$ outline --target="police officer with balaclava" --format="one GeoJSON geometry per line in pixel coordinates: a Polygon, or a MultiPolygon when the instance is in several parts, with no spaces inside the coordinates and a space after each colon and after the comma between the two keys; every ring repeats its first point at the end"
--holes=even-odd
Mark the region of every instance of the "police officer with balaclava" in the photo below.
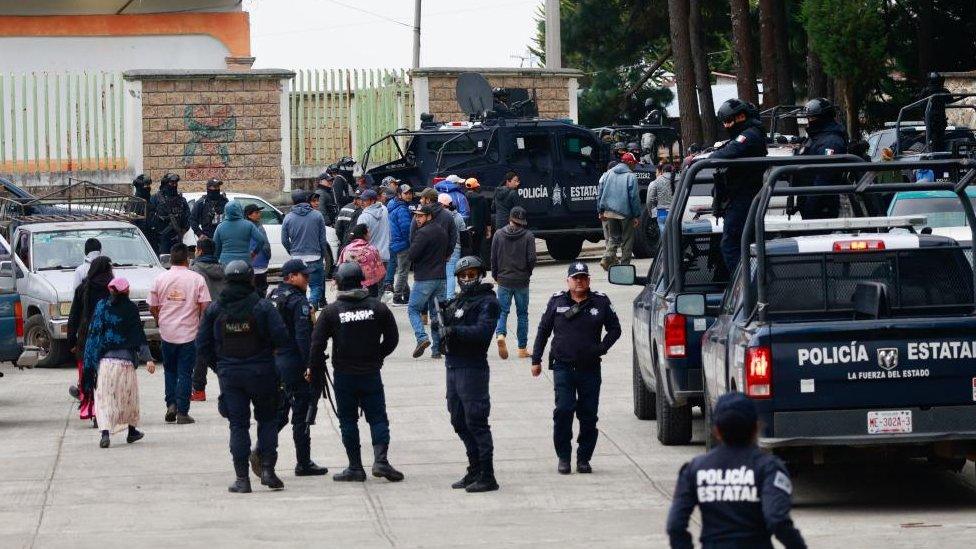
{"type": "Polygon", "coordinates": [[[358,418],[361,409],[370,427],[374,458],[371,474],[395,482],[404,480],[404,475],[388,462],[390,434],[381,370],[384,359],[396,349],[399,335],[395,319],[390,309],[376,298],[370,297],[362,285],[365,277],[361,267],[356,262],[344,262],[337,267],[334,277],[338,290],[337,299],[322,310],[316,322],[312,335],[311,362],[305,378],[311,381],[317,375],[325,375],[325,351],[331,338],[334,376],[335,401],[342,440],[349,462],[347,469],[332,478],[339,482],[362,482],[367,479],[362,463],[358,418]]]}
{"type": "Polygon", "coordinates": [[[212,239],[216,227],[223,220],[224,208],[229,199],[221,192],[222,180],[211,177],[206,184],[206,194],[195,202],[190,218],[190,226],[197,238],[205,237],[212,239]]]}
{"type": "MultiPolygon", "coordinates": [[[[846,154],[848,149],[848,141],[845,129],[835,119],[836,110],[833,104],[825,98],[814,98],[807,102],[802,112],[808,121],[807,129],[808,139],[798,152],[799,156],[813,156],[846,154]]],[[[840,206],[840,196],[835,194],[801,196],[797,198],[797,208],[803,219],[829,219],[838,217],[840,206]]],[[[820,172],[812,177],[812,181],[807,181],[800,184],[818,186],[844,184],[845,175],[841,172],[820,172]]]]}
{"type": "MultiPolygon", "coordinates": [[[[730,273],[734,272],[739,260],[741,236],[752,200],[761,188],[764,170],[761,166],[727,168],[724,175],[724,185],[716,184],[716,217],[723,217],[723,233],[721,243],[721,252],[730,273]]],[[[728,133],[730,139],[710,154],[709,159],[729,159],[768,156],[766,137],[759,116],[758,109],[752,104],[736,99],[729,99],[718,108],[717,117],[728,133]]]]}
{"type": "Polygon", "coordinates": [[[141,206],[131,208],[131,212],[135,214],[145,216],[133,222],[143,233],[154,248],[157,244],[157,239],[154,235],[150,233],[148,220],[152,219],[152,214],[149,208],[151,197],[151,179],[144,174],[139,174],[132,182],[135,197],[145,201],[141,206]]]}
{"type": "Polygon", "coordinates": [[[667,530],[671,547],[677,549],[690,549],[694,547],[691,534],[687,531],[692,512],[697,505],[701,515],[701,531],[700,540],[702,547],[742,547],[772,549],[771,536],[775,536],[787,549],[802,549],[807,546],[790,518],[792,483],[783,461],[757,447],[758,415],[754,402],[738,392],[721,395],[715,404],[711,431],[719,443],[715,448],[683,465],[680,471],[667,521],[667,530]]]}
{"type": "Polygon", "coordinates": [[[490,375],[487,354],[500,313],[500,306],[491,284],[483,283],[486,270],[480,258],[468,255],[459,260],[454,271],[460,291],[454,299],[444,305],[438,314],[444,318],[441,327],[441,343],[446,360],[447,403],[452,425],[464,444],[469,464],[465,476],[451,486],[455,489],[463,489],[471,493],[498,490],[493,467],[493,441],[488,421],[490,410],[489,381],[490,375]]]}
{"type": "Polygon", "coordinates": [[[197,360],[205,364],[214,364],[220,387],[217,411],[230,422],[230,450],[237,480],[228,488],[231,493],[251,493],[247,459],[251,451],[249,429],[252,404],[257,425],[257,437],[261,460],[260,481],[274,491],[285,487],[275,473],[278,435],[277,405],[279,393],[279,378],[275,365],[274,351],[289,346],[287,327],[271,302],[258,296],[254,289],[252,267],[244,260],[233,260],[225,268],[226,287],[204,313],[196,339],[197,360]]]}
{"type": "Polygon", "coordinates": [[[189,229],[189,207],[186,200],[178,191],[179,176],[171,173],[166,173],[160,181],[160,189],[151,199],[149,209],[153,212],[150,221],[150,229],[156,236],[156,253],[167,253],[174,244],[181,243],[185,232],[189,229]]]}

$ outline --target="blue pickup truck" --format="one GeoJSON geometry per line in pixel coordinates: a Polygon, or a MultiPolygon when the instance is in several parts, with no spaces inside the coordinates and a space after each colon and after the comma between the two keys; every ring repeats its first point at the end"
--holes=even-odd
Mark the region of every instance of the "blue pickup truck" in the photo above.
{"type": "Polygon", "coordinates": [[[12,260],[10,248],[6,241],[0,236],[0,362],[12,362],[17,360],[22,350],[24,331],[24,324],[23,313],[19,295],[15,289],[15,268],[12,260]]]}
{"type": "MultiPolygon", "coordinates": [[[[773,182],[788,174],[811,174],[824,167],[796,166],[774,169],[752,207],[742,244],[742,263],[752,268],[739,270],[725,293],[717,320],[705,331],[702,344],[705,414],[707,418],[718,397],[728,391],[740,391],[757,403],[761,418],[760,444],[796,464],[854,460],[867,454],[926,458],[959,470],[976,451],[976,277],[971,262],[971,249],[944,235],[920,234],[902,228],[859,230],[853,228],[771,239],[762,215],[771,196],[840,193],[898,192],[907,189],[952,192],[962,204],[970,229],[976,226],[976,217],[965,188],[976,175],[976,164],[966,160],[925,161],[925,167],[960,169],[957,182],[872,184],[779,188],[773,182]]],[[[835,165],[834,169],[883,171],[923,167],[921,162],[893,162],[882,165],[835,165]]],[[[707,302],[702,294],[694,305],[703,309],[707,302]]]]}

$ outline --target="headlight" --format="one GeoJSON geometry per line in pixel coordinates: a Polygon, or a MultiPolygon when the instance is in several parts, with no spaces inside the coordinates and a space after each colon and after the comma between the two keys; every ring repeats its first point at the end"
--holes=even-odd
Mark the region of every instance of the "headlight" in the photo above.
{"type": "Polygon", "coordinates": [[[71,302],[62,302],[54,304],[49,304],[49,315],[53,318],[57,318],[68,317],[70,314],[71,302]]]}
{"type": "Polygon", "coordinates": [[[60,302],[59,304],[60,308],[60,312],[62,316],[66,317],[70,315],[71,308],[72,302],[60,302]]]}

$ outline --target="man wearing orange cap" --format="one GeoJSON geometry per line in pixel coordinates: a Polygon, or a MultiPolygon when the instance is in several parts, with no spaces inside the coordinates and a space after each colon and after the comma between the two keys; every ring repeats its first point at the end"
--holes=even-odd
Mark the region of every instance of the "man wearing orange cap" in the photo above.
{"type": "Polygon", "coordinates": [[[466,194],[470,210],[470,217],[469,221],[471,233],[470,243],[471,250],[465,251],[463,255],[475,255],[485,259],[485,243],[490,236],[491,230],[490,202],[483,193],[479,181],[472,177],[465,180],[466,194]]]}

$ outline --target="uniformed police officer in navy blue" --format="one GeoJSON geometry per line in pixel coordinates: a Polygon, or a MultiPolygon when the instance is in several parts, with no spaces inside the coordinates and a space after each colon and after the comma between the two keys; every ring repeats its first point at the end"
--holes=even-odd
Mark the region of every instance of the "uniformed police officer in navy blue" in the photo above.
{"type": "MultiPolygon", "coordinates": [[[[816,156],[846,154],[848,150],[846,130],[835,119],[835,106],[826,98],[814,98],[807,102],[802,113],[807,119],[807,141],[799,151],[799,156],[816,156]]],[[[840,196],[836,194],[801,196],[797,198],[797,208],[803,219],[830,219],[838,217],[840,208],[840,196]]],[[[821,186],[826,185],[840,185],[845,183],[845,174],[841,172],[821,172],[812,176],[812,180],[798,182],[805,185],[821,186]]]]}
{"type": "Polygon", "coordinates": [[[276,491],[284,488],[274,469],[277,458],[277,407],[279,379],[275,366],[274,351],[288,345],[288,331],[271,302],[258,296],[253,286],[253,270],[244,260],[234,260],[225,267],[226,288],[205,310],[196,339],[197,359],[205,364],[215,364],[221,392],[218,401],[218,410],[230,423],[230,447],[237,479],[228,491],[245,494],[251,491],[248,469],[250,412],[253,404],[257,428],[258,447],[261,452],[261,483],[276,491]]]}
{"type": "Polygon", "coordinates": [[[480,257],[466,256],[459,260],[454,270],[460,291],[455,298],[443,305],[440,314],[444,321],[441,328],[441,341],[444,348],[446,367],[447,403],[453,428],[464,444],[469,465],[463,478],[451,485],[455,489],[464,489],[470,493],[493,491],[499,488],[493,469],[493,442],[489,424],[490,405],[489,384],[490,375],[487,354],[500,313],[500,306],[491,284],[483,283],[486,270],[480,257]]]}
{"type": "Polygon", "coordinates": [[[574,414],[579,422],[579,430],[577,456],[577,473],[592,473],[590,462],[598,437],[597,424],[601,378],[601,358],[622,335],[619,320],[607,296],[590,288],[590,279],[587,264],[578,261],[570,264],[567,278],[568,290],[555,293],[550,299],[539,324],[532,356],[532,375],[536,377],[541,374],[542,356],[549,338],[554,336],[549,356],[549,366],[553,371],[555,398],[555,408],[553,414],[553,439],[558,461],[557,471],[561,474],[570,474],[574,414]]]}
{"type": "MultiPolygon", "coordinates": [[[[739,260],[741,236],[752,200],[761,188],[764,170],[762,167],[727,168],[725,174],[724,197],[717,197],[720,203],[716,213],[716,217],[723,217],[723,233],[721,243],[721,252],[730,273],[734,272],[739,260]]],[[[751,157],[765,157],[768,153],[765,134],[759,116],[758,109],[752,104],[736,99],[729,99],[722,104],[716,114],[728,133],[729,139],[725,144],[710,153],[709,159],[731,159],[751,157]]]]}
{"type": "Polygon", "coordinates": [[[719,443],[715,448],[685,464],[680,471],[667,522],[667,530],[672,548],[684,549],[693,547],[692,537],[688,531],[689,519],[696,505],[700,508],[702,525],[700,540],[703,548],[773,548],[770,537],[774,536],[788,549],[806,548],[805,542],[790,518],[792,483],[783,463],[777,458],[760,450],[756,444],[758,428],[757,413],[754,403],[740,393],[727,393],[719,398],[714,407],[712,431],[719,443]]]}
{"type": "MultiPolygon", "coordinates": [[[[306,297],[311,269],[301,259],[290,259],[282,265],[281,274],[283,282],[276,287],[269,298],[281,316],[288,331],[288,345],[276,350],[275,360],[283,391],[283,397],[278,409],[278,431],[288,424],[290,411],[293,438],[296,452],[295,476],[315,476],[327,474],[328,469],[317,465],[311,460],[310,433],[308,427],[309,408],[317,405],[318,395],[304,376],[309,364],[312,326],[311,307],[306,297]]],[[[259,449],[252,453],[252,469],[260,455],[259,449]]]]}
{"type": "Polygon", "coordinates": [[[334,482],[362,482],[367,479],[362,463],[358,420],[360,408],[370,426],[374,458],[371,475],[395,482],[403,480],[405,476],[388,462],[390,434],[381,369],[384,361],[397,347],[399,335],[395,319],[389,308],[377,299],[369,296],[368,292],[362,285],[365,277],[361,267],[356,262],[345,262],[337,267],[334,276],[338,291],[337,299],[320,311],[312,335],[311,360],[305,378],[311,380],[316,373],[325,374],[325,351],[330,338],[332,342],[332,360],[334,375],[335,401],[342,440],[349,462],[347,469],[333,477],[334,482]]]}

